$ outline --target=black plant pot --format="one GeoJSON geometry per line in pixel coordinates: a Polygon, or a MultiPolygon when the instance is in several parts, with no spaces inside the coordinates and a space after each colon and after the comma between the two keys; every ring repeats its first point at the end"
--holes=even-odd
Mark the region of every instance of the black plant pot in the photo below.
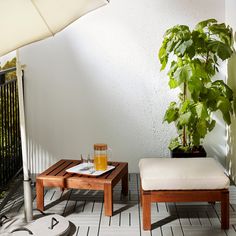
{"type": "Polygon", "coordinates": [[[182,149],[178,148],[177,148],[172,151],[171,152],[171,157],[174,158],[189,158],[194,157],[192,158],[197,157],[206,157],[207,155],[207,154],[203,146],[198,146],[200,147],[196,147],[189,151],[185,152],[182,149]]]}

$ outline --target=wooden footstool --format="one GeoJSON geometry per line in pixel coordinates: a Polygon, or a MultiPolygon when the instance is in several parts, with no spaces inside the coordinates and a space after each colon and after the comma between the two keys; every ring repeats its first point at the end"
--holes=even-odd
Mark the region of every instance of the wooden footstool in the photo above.
{"type": "Polygon", "coordinates": [[[82,175],[69,173],[65,170],[81,163],[81,161],[77,160],[68,160],[64,159],[66,160],[61,160],[49,168],[41,174],[36,178],[36,185],[37,209],[44,211],[44,187],[59,187],[62,189],[77,189],[100,190],[104,190],[104,200],[105,216],[113,216],[113,188],[121,179],[122,183],[122,193],[127,196],[128,192],[128,163],[124,162],[110,162],[107,164],[115,166],[116,168],[100,176],[96,177],[90,177],[82,175]]]}
{"type": "Polygon", "coordinates": [[[221,201],[221,229],[229,229],[229,193],[228,188],[230,183],[229,178],[225,175],[223,167],[218,162],[212,158],[148,158],[144,159],[141,159],[139,163],[141,183],[140,185],[141,204],[143,208],[143,230],[151,230],[151,202],[194,202],[203,201],[210,202],[221,201]]]}

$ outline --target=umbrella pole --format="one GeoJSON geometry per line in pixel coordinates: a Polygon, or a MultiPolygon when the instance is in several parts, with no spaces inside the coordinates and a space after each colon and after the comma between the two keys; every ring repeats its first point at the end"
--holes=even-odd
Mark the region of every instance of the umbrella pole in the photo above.
{"type": "Polygon", "coordinates": [[[22,75],[22,71],[20,62],[19,57],[19,52],[20,51],[16,50],[16,69],[17,77],[18,93],[19,105],[20,123],[21,143],[22,149],[22,153],[23,173],[23,177],[24,185],[23,183],[24,193],[24,198],[25,218],[27,222],[29,222],[33,220],[32,199],[31,181],[30,176],[28,165],[27,150],[26,132],[25,119],[24,101],[23,94],[22,75]]]}

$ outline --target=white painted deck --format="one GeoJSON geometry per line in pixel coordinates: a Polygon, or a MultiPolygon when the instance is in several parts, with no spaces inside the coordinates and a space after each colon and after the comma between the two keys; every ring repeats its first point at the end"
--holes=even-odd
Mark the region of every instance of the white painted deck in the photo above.
{"type": "MultiPolygon", "coordinates": [[[[166,204],[164,203],[152,204],[152,223],[154,223],[154,229],[151,231],[142,231],[142,216],[139,201],[139,174],[130,174],[129,179],[129,195],[125,199],[120,193],[121,187],[118,183],[114,190],[114,207],[115,213],[113,217],[108,217],[104,216],[103,196],[103,192],[99,191],[71,190],[62,192],[58,189],[47,189],[45,192],[46,213],[57,213],[66,217],[73,225],[70,235],[81,236],[145,236],[220,236],[236,236],[236,186],[230,186],[230,230],[220,230],[220,204],[212,205],[205,203],[170,203],[166,204]]],[[[0,235],[7,235],[11,230],[19,225],[24,225],[23,218],[23,203],[22,186],[20,186],[0,214],[6,214],[11,220],[7,221],[0,229],[0,235]]],[[[34,207],[36,206],[35,195],[34,191],[34,207]]],[[[36,216],[39,213],[34,212],[36,216]]]]}

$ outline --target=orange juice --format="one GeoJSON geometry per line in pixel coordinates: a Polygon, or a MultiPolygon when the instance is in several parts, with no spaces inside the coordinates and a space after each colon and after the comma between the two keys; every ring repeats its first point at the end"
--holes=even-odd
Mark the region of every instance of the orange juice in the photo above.
{"type": "Polygon", "coordinates": [[[99,170],[103,171],[107,169],[107,155],[98,155],[100,156],[95,156],[94,159],[94,164],[95,170],[99,170]]]}

